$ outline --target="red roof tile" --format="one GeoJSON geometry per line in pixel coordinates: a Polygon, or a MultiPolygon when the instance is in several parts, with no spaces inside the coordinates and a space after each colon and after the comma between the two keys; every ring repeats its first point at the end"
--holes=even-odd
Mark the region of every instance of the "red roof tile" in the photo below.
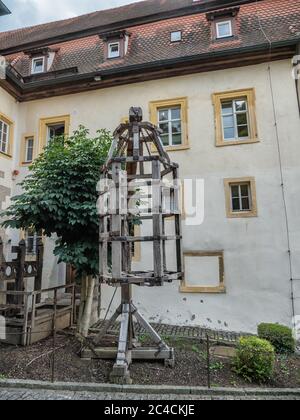
{"type": "MultiPolygon", "coordinates": [[[[104,60],[104,43],[98,36],[91,36],[48,46],[52,48],[59,48],[50,71],[57,71],[77,67],[80,74],[90,73],[98,70],[123,69],[137,65],[194,56],[198,56],[215,52],[228,51],[238,48],[251,47],[272,42],[300,40],[300,0],[263,0],[258,3],[254,2],[241,6],[237,19],[237,33],[235,38],[221,41],[213,41],[211,37],[211,24],[206,18],[205,13],[179,17],[127,28],[131,34],[128,51],[124,59],[110,60],[104,60]],[[182,30],[183,35],[182,42],[170,43],[170,31],[182,30]]],[[[7,57],[22,76],[29,76],[30,58],[22,53],[7,57]]]]}

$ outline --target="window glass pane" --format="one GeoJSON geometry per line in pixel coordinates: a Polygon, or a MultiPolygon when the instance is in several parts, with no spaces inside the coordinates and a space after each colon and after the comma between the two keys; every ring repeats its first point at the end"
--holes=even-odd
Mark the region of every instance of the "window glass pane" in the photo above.
{"type": "Polygon", "coordinates": [[[5,122],[0,120],[0,151],[4,153],[7,153],[8,151],[9,131],[9,126],[5,122]]]}
{"type": "Polygon", "coordinates": [[[161,138],[164,146],[169,146],[169,136],[168,134],[166,135],[161,135],[161,138]]]}
{"type": "Polygon", "coordinates": [[[171,42],[176,42],[181,41],[182,37],[182,32],[180,31],[175,31],[177,32],[172,32],[171,35],[171,42]]]}
{"type": "Polygon", "coordinates": [[[227,140],[231,140],[235,138],[235,132],[234,128],[225,128],[224,131],[224,139],[227,140]]]}
{"type": "Polygon", "coordinates": [[[182,144],[182,138],[181,134],[175,134],[177,135],[173,135],[172,139],[173,141],[173,145],[177,146],[182,144]]]}
{"type": "Polygon", "coordinates": [[[234,211],[238,211],[242,210],[240,208],[240,202],[239,198],[233,198],[232,201],[232,210],[234,211]]]}
{"type": "Polygon", "coordinates": [[[231,116],[224,116],[223,118],[223,122],[224,128],[233,128],[234,126],[234,119],[233,115],[231,116]]]}
{"type": "Polygon", "coordinates": [[[109,44],[108,51],[109,58],[116,58],[120,56],[120,47],[119,43],[111,43],[113,44],[109,44]]]}
{"type": "Polygon", "coordinates": [[[237,124],[240,125],[247,125],[248,123],[247,114],[245,113],[240,113],[242,114],[237,114],[237,124]]]}
{"type": "Polygon", "coordinates": [[[159,127],[163,132],[163,134],[169,134],[169,124],[167,123],[161,123],[160,122],[159,127]]]}
{"type": "Polygon", "coordinates": [[[248,197],[249,195],[249,186],[247,185],[241,185],[241,193],[242,197],[248,197]]]}
{"type": "Polygon", "coordinates": [[[222,22],[224,23],[219,23],[217,24],[218,32],[218,37],[224,37],[231,36],[231,23],[229,22],[222,22]]]}
{"type": "Polygon", "coordinates": [[[168,121],[168,110],[159,110],[159,121],[168,121]]]}
{"type": "Polygon", "coordinates": [[[26,142],[25,158],[25,162],[32,162],[33,158],[33,147],[34,143],[33,139],[27,139],[26,142]]]}
{"type": "Polygon", "coordinates": [[[55,125],[49,125],[48,128],[48,141],[53,139],[55,137],[61,136],[65,134],[65,125],[63,124],[59,124],[55,125]]]}
{"type": "Polygon", "coordinates": [[[241,138],[245,138],[249,137],[249,133],[248,126],[242,126],[238,127],[238,137],[241,138]]]}
{"type": "Polygon", "coordinates": [[[38,73],[43,72],[44,68],[44,61],[41,57],[40,59],[35,59],[33,62],[33,71],[34,73],[38,73]]]}
{"type": "Polygon", "coordinates": [[[179,108],[175,108],[171,110],[171,116],[172,120],[176,120],[179,119],[177,120],[181,119],[181,109],[179,108]]]}
{"type": "Polygon", "coordinates": [[[246,111],[247,109],[247,104],[245,100],[237,100],[239,101],[235,101],[236,106],[236,110],[237,112],[242,111],[246,111]]]}
{"type": "Polygon", "coordinates": [[[239,186],[237,185],[233,186],[231,186],[232,196],[233,197],[239,197],[239,186]]]}
{"type": "Polygon", "coordinates": [[[172,133],[174,134],[181,133],[181,122],[179,121],[177,122],[172,122],[172,133]]]}
{"type": "Polygon", "coordinates": [[[222,102],[222,114],[224,115],[229,114],[233,114],[233,105],[231,101],[229,102],[222,102]]]}
{"type": "Polygon", "coordinates": [[[250,199],[247,197],[246,197],[242,199],[242,210],[250,210],[250,199]]]}

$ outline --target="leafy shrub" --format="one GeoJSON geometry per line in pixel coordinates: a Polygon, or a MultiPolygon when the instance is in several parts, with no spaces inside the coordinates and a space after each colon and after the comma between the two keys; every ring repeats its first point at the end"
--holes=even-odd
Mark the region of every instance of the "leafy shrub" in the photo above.
{"type": "Polygon", "coordinates": [[[292,330],[289,328],[281,325],[275,324],[267,324],[265,323],[258,326],[258,334],[260,338],[267,340],[273,345],[277,353],[294,353],[296,344],[293,335],[292,330]]]}
{"type": "Polygon", "coordinates": [[[237,374],[250,382],[265,382],[271,378],[274,372],[275,358],[275,351],[273,346],[268,341],[255,337],[242,337],[239,341],[237,349],[237,353],[234,362],[234,369],[237,374]]]}

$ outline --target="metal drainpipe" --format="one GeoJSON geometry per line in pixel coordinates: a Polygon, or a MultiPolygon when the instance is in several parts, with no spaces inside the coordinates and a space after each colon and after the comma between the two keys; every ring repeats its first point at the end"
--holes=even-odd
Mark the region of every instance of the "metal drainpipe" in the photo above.
{"type": "MultiPolygon", "coordinates": [[[[296,92],[298,103],[299,115],[300,117],[300,87],[299,78],[296,78],[295,81],[296,88],[296,92]]],[[[298,58],[295,63],[294,62],[295,67],[299,65],[300,65],[300,42],[297,47],[296,54],[296,55],[298,58]]],[[[300,74],[299,75],[300,77],[300,74]]]]}

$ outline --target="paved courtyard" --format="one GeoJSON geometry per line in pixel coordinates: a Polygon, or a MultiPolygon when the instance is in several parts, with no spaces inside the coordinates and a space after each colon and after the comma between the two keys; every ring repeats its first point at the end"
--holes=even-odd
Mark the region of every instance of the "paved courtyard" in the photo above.
{"type": "Polygon", "coordinates": [[[268,397],[264,396],[247,396],[243,397],[237,396],[204,396],[176,395],[166,394],[168,395],[140,394],[114,393],[76,392],[70,391],[35,390],[21,389],[0,388],[0,401],[11,400],[73,400],[104,400],[108,401],[119,400],[123,401],[137,400],[174,401],[187,400],[185,401],[198,400],[198,401],[205,400],[299,400],[299,397],[295,396],[268,397]]]}

